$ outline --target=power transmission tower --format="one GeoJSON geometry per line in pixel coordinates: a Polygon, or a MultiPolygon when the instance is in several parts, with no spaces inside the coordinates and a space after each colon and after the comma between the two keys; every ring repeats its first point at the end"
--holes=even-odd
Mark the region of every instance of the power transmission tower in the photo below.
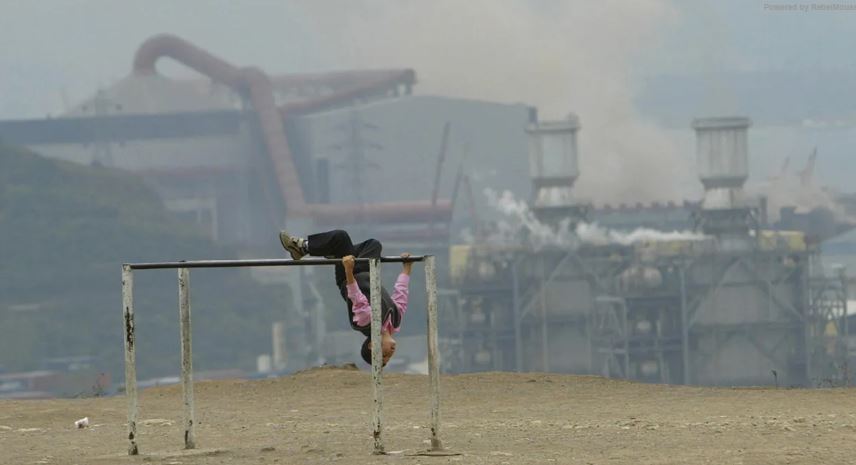
{"type": "Polygon", "coordinates": [[[333,165],[334,168],[345,171],[349,182],[351,203],[357,205],[357,225],[360,233],[366,233],[366,226],[364,217],[361,213],[367,199],[366,191],[367,187],[372,185],[372,180],[366,171],[380,169],[380,164],[368,160],[367,152],[371,150],[382,150],[384,146],[366,137],[365,132],[370,131],[379,131],[379,127],[369,122],[364,121],[361,114],[356,108],[352,108],[346,122],[334,126],[335,130],[345,134],[342,142],[331,147],[336,150],[345,152],[343,160],[333,165]]]}

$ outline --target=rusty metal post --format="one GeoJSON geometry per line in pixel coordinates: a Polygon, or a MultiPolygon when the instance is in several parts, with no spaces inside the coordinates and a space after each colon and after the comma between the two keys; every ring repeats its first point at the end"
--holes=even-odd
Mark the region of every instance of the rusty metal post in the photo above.
{"type": "Polygon", "coordinates": [[[372,365],[373,397],[374,407],[372,421],[373,426],[374,454],[379,455],[385,453],[382,437],[382,405],[383,401],[382,388],[382,339],[381,335],[382,317],[381,288],[380,259],[372,258],[369,262],[370,277],[371,323],[372,365]]]}
{"type": "Polygon", "coordinates": [[[195,421],[194,412],[193,389],[191,332],[191,321],[189,269],[185,268],[178,268],[178,277],[179,307],[181,343],[181,374],[184,411],[184,437],[185,449],[195,449],[194,427],[195,421]]]}
{"type": "Polygon", "coordinates": [[[138,401],[135,359],[135,330],[133,300],[133,275],[130,265],[124,264],[122,270],[122,286],[124,333],[125,377],[125,389],[127,402],[128,436],[129,445],[128,450],[128,455],[139,455],[139,449],[136,441],[137,431],[138,401]]]}
{"type": "Polygon", "coordinates": [[[431,451],[438,451],[443,449],[439,436],[439,406],[440,402],[439,375],[438,335],[437,296],[437,287],[434,256],[426,256],[425,261],[426,289],[428,302],[427,309],[427,341],[431,399],[431,451]]]}

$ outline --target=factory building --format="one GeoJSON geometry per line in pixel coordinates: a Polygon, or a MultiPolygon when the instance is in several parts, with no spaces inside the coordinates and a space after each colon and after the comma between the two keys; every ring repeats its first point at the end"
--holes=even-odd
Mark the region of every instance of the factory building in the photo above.
{"type": "MultiPolygon", "coordinates": [[[[458,328],[455,339],[449,341],[451,362],[460,370],[505,370],[592,373],[654,382],[714,385],[761,385],[812,386],[846,377],[847,346],[846,283],[843,274],[828,276],[821,267],[818,244],[807,240],[802,232],[769,230],[762,220],[763,203],[749,199],[742,188],[748,176],[748,118],[708,118],[695,120],[699,176],[706,191],[702,201],[637,207],[632,211],[638,227],[658,217],[666,227],[681,225],[681,216],[694,232],[626,240],[618,236],[591,238],[579,227],[577,240],[568,245],[532,247],[487,244],[453,247],[452,278],[458,289],[448,300],[459,311],[447,313],[449,327],[458,328]]],[[[579,126],[576,119],[558,122],[534,122],[529,131],[534,214],[545,223],[561,229],[566,222],[583,223],[599,217],[615,227],[628,229],[635,222],[620,214],[629,207],[594,209],[573,198],[572,185],[578,176],[576,139],[579,126]]]]}
{"type": "MultiPolygon", "coordinates": [[[[213,240],[236,250],[242,257],[283,256],[276,233],[285,227],[297,234],[332,228],[350,229],[356,238],[380,238],[391,252],[433,253],[446,260],[450,238],[470,224],[471,213],[487,211],[482,190],[487,187],[512,190],[525,199],[530,194],[524,128],[532,108],[522,105],[413,94],[417,74],[409,69],[346,71],[311,74],[267,75],[259,69],[238,67],[177,37],[163,35],[146,40],[134,54],[131,74],[55,118],[0,121],[0,141],[27,147],[45,156],[80,164],[107,166],[139,175],[160,197],[167,210],[194,223],[213,240]],[[201,78],[186,80],[173,79],[158,72],[155,64],[167,57],[198,72],[201,78]]],[[[298,368],[351,356],[358,343],[352,330],[325,326],[323,309],[342,305],[325,269],[285,273],[267,269],[252,269],[253,277],[265,283],[290,285],[294,302],[282,312],[286,323],[283,335],[290,359],[298,368]]],[[[422,318],[415,320],[409,331],[424,331],[422,318]]],[[[410,359],[417,359],[425,344],[417,344],[410,359]]],[[[414,291],[414,300],[421,298],[420,289],[414,291]]],[[[411,352],[403,343],[401,353],[411,352]]]]}
{"type": "MultiPolygon", "coordinates": [[[[155,36],[140,46],[130,75],[57,118],[0,122],[0,139],[57,159],[121,169],[141,176],[162,199],[167,209],[198,224],[211,238],[253,257],[279,250],[276,233],[285,226],[298,232],[335,227],[380,239],[391,249],[439,255],[449,276],[441,276],[443,369],[447,371],[511,370],[601,374],[653,382],[699,384],[810,386],[841,378],[847,359],[847,281],[843,269],[829,275],[822,266],[819,242],[812,236],[768,223],[765,200],[752,198],[742,189],[748,175],[748,118],[710,118],[694,120],[699,178],[705,190],[703,198],[671,203],[596,206],[574,197],[573,184],[579,176],[577,140],[586,116],[543,122],[529,106],[413,94],[416,72],[405,69],[270,76],[255,68],[240,68],[174,36],[155,36]],[[486,206],[485,188],[527,199],[533,217],[562,240],[541,242],[523,234],[510,241],[492,240],[492,226],[502,215],[486,206]],[[200,73],[205,79],[177,81],[158,74],[154,64],[167,56],[200,73]],[[595,223],[609,231],[651,230],[682,233],[625,238],[590,228],[595,223]],[[473,239],[465,244],[459,237],[466,229],[473,239]]],[[[329,277],[307,271],[288,275],[295,300],[277,334],[288,342],[291,359],[335,362],[359,344],[353,331],[329,332],[320,318],[322,302],[341,298],[329,289],[329,277]]],[[[401,344],[401,352],[415,364],[423,355],[421,318],[412,318],[405,331],[417,345],[401,344]]],[[[791,226],[808,218],[790,215],[791,226]]],[[[414,287],[412,299],[418,303],[421,290],[414,287]]],[[[275,279],[260,271],[258,279],[275,279]]]]}
{"type": "MultiPolygon", "coordinates": [[[[402,244],[447,244],[452,216],[452,197],[465,171],[488,165],[482,176],[467,178],[466,189],[471,192],[492,184],[528,195],[529,179],[512,173],[526,173],[525,140],[518,132],[526,123],[530,110],[527,106],[411,94],[417,78],[412,70],[377,70],[270,76],[255,68],[239,68],[175,36],[156,36],[143,43],[136,53],[131,74],[58,118],[0,122],[0,138],[9,143],[23,145],[51,158],[113,167],[139,174],[156,190],[169,210],[194,220],[218,242],[250,249],[276,243],[276,232],[288,223],[298,228],[351,227],[365,230],[364,224],[380,225],[374,233],[381,239],[402,244]],[[207,80],[174,80],[158,73],[154,64],[167,56],[202,74],[207,80]]],[[[483,204],[481,196],[469,197],[483,204]]]]}

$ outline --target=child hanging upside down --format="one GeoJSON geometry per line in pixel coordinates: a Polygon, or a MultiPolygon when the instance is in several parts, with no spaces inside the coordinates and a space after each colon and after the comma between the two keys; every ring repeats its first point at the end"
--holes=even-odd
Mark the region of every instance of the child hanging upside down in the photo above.
{"type": "MultiPolygon", "coordinates": [[[[354,245],[348,233],[343,230],[334,230],[313,235],[303,238],[289,235],[286,231],[281,231],[279,235],[282,245],[291,255],[292,259],[299,260],[307,255],[342,259],[342,264],[335,264],[335,281],[344,300],[346,301],[350,326],[355,330],[361,332],[366,338],[361,347],[361,356],[366,363],[371,364],[371,320],[369,263],[356,263],[354,258],[381,258],[382,244],[373,238],[354,245]]],[[[396,342],[391,335],[399,332],[408,302],[409,282],[412,266],[412,262],[404,262],[403,268],[394,285],[394,290],[391,297],[385,288],[381,287],[382,341],[383,365],[385,366],[394,354],[396,349],[396,342]]],[[[411,254],[405,253],[400,256],[406,259],[411,254]]]]}

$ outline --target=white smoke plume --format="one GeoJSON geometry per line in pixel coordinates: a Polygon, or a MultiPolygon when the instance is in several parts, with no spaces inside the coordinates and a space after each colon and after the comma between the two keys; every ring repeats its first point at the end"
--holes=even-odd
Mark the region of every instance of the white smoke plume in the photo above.
{"type": "Polygon", "coordinates": [[[355,68],[413,67],[418,74],[417,92],[513,103],[522,102],[539,107],[541,119],[558,119],[573,111],[581,117],[580,150],[581,175],[576,192],[599,203],[678,200],[685,198],[686,179],[695,180],[686,158],[681,156],[670,137],[639,113],[632,101],[641,78],[640,63],[646,51],[655,50],[667,29],[681,19],[671,0],[569,0],[565,1],[495,0],[329,0],[299,3],[317,33],[322,52],[333,55],[340,65],[355,68]]]}
{"type": "Polygon", "coordinates": [[[516,244],[525,242],[537,249],[547,246],[556,246],[566,248],[576,248],[578,242],[575,236],[570,232],[570,220],[564,221],[555,229],[540,222],[534,215],[525,202],[516,200],[510,191],[505,191],[500,194],[491,189],[485,189],[484,193],[487,198],[488,205],[504,215],[503,219],[497,222],[494,230],[489,232],[487,241],[492,244],[516,244]]]}
{"type": "MultiPolygon", "coordinates": [[[[532,246],[537,250],[549,246],[559,247],[567,249],[576,249],[582,244],[595,246],[614,245],[630,246],[637,243],[682,240],[693,240],[700,241],[706,239],[705,235],[689,231],[675,231],[667,232],[646,228],[638,228],[630,232],[614,230],[600,226],[596,223],[579,223],[573,232],[570,228],[570,219],[563,221],[555,228],[540,222],[525,202],[516,199],[510,191],[498,192],[486,188],[484,192],[490,207],[503,214],[503,217],[482,241],[494,245],[502,245],[526,243],[532,246]]],[[[471,243],[475,242],[475,238],[466,233],[464,240],[471,243]]]]}
{"type": "Polygon", "coordinates": [[[596,223],[581,223],[576,227],[576,232],[581,242],[593,245],[603,245],[616,244],[628,246],[640,242],[653,242],[683,240],[703,240],[707,237],[702,234],[689,231],[675,231],[667,232],[645,228],[638,228],[630,232],[625,232],[608,229],[600,226],[596,223]]]}

